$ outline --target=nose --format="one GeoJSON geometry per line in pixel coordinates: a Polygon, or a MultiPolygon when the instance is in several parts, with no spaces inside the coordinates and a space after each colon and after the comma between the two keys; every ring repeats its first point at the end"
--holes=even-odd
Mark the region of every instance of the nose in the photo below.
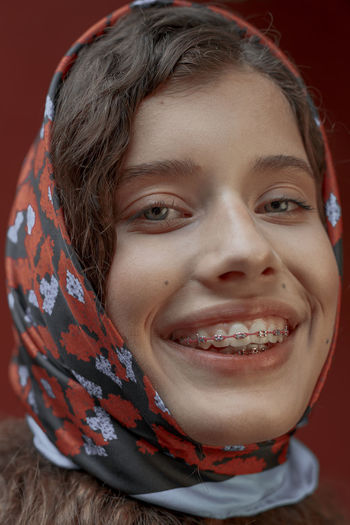
{"type": "Polygon", "coordinates": [[[268,233],[268,228],[263,228],[259,217],[257,221],[254,215],[243,202],[235,202],[227,200],[221,203],[212,213],[208,214],[207,221],[201,233],[201,246],[200,255],[197,262],[197,279],[208,287],[222,281],[226,283],[232,281],[248,284],[261,284],[276,274],[281,264],[279,256],[274,249],[272,238],[268,233]]]}

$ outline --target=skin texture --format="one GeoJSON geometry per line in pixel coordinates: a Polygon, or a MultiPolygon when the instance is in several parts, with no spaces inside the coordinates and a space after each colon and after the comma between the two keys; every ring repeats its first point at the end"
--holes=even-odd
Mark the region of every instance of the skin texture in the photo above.
{"type": "Polygon", "coordinates": [[[257,159],[286,156],[308,161],[292,110],[281,92],[271,81],[256,73],[231,70],[200,89],[174,94],[164,88],[143,101],[136,116],[125,167],[162,160],[189,160],[199,167],[182,174],[156,174],[136,177],[121,183],[116,195],[118,212],[116,225],[117,245],[107,285],[107,312],[180,426],[192,438],[207,445],[247,444],[277,437],[291,429],[301,417],[307,405],[327,355],[332,336],[336,312],[338,276],[332,248],[317,211],[317,193],[314,178],[303,167],[257,164],[257,159]],[[258,367],[242,366],[226,372],[188,360],[164,340],[165,329],[176,319],[182,319],[205,307],[224,305],[245,306],[260,301],[267,303],[278,300],[292,307],[297,317],[297,325],[283,360],[272,366],[268,360],[258,367]],[[296,199],[313,208],[309,210],[294,202],[284,203],[281,198],[296,199]],[[164,201],[167,207],[157,205],[157,201],[164,201]]]}

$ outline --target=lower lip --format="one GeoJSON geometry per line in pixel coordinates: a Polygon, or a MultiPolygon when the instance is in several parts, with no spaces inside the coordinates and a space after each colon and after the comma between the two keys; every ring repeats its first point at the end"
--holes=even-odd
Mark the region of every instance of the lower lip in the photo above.
{"type": "Polygon", "coordinates": [[[284,342],[275,344],[270,348],[262,352],[243,355],[233,354],[225,354],[184,346],[171,340],[164,341],[171,352],[176,352],[176,357],[184,361],[187,365],[206,370],[227,376],[237,373],[254,373],[272,371],[281,368],[288,360],[292,352],[295,329],[284,342]]]}

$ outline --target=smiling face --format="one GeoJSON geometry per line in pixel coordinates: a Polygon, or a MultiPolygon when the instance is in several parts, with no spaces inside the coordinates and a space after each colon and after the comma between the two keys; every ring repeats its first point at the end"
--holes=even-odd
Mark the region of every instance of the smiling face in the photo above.
{"type": "Polygon", "coordinates": [[[337,302],[338,276],[331,245],[317,211],[316,187],[294,116],[286,99],[271,81],[256,73],[231,70],[195,92],[172,94],[165,89],[143,101],[135,118],[130,146],[124,165],[124,175],[117,192],[116,250],[107,285],[106,309],[127,345],[181,427],[193,439],[209,445],[246,444],[274,438],[290,430],[303,414],[326,358],[332,338],[337,302]],[[198,332],[212,338],[216,334],[226,334],[236,349],[224,343],[224,348],[205,348],[192,338],[198,332]],[[270,332],[287,326],[290,332],[273,345],[272,332],[262,339],[260,329],[270,332]],[[250,350],[239,341],[239,332],[256,334],[250,350]],[[189,336],[192,341],[186,346],[179,336],[189,336]]]}

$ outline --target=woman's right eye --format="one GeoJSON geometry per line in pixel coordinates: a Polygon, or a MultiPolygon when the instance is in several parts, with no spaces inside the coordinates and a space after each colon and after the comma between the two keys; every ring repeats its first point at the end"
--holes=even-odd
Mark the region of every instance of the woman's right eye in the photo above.
{"type": "Polygon", "coordinates": [[[159,221],[163,219],[166,219],[169,214],[170,209],[168,206],[164,206],[160,203],[159,205],[144,209],[141,213],[145,219],[159,221]],[[153,218],[152,216],[153,213],[153,218]]]}
{"type": "Polygon", "coordinates": [[[152,202],[146,207],[145,207],[130,219],[132,221],[139,219],[143,219],[147,221],[154,222],[160,222],[165,219],[168,219],[168,216],[171,210],[177,212],[178,214],[182,212],[175,206],[174,200],[172,203],[167,203],[164,201],[158,201],[156,202],[152,202]]]}
{"type": "Polygon", "coordinates": [[[185,221],[192,216],[192,214],[184,211],[183,208],[176,205],[174,200],[170,201],[160,201],[148,202],[150,203],[128,219],[126,221],[132,228],[148,230],[150,233],[154,232],[154,233],[171,231],[185,225],[185,221]]]}

